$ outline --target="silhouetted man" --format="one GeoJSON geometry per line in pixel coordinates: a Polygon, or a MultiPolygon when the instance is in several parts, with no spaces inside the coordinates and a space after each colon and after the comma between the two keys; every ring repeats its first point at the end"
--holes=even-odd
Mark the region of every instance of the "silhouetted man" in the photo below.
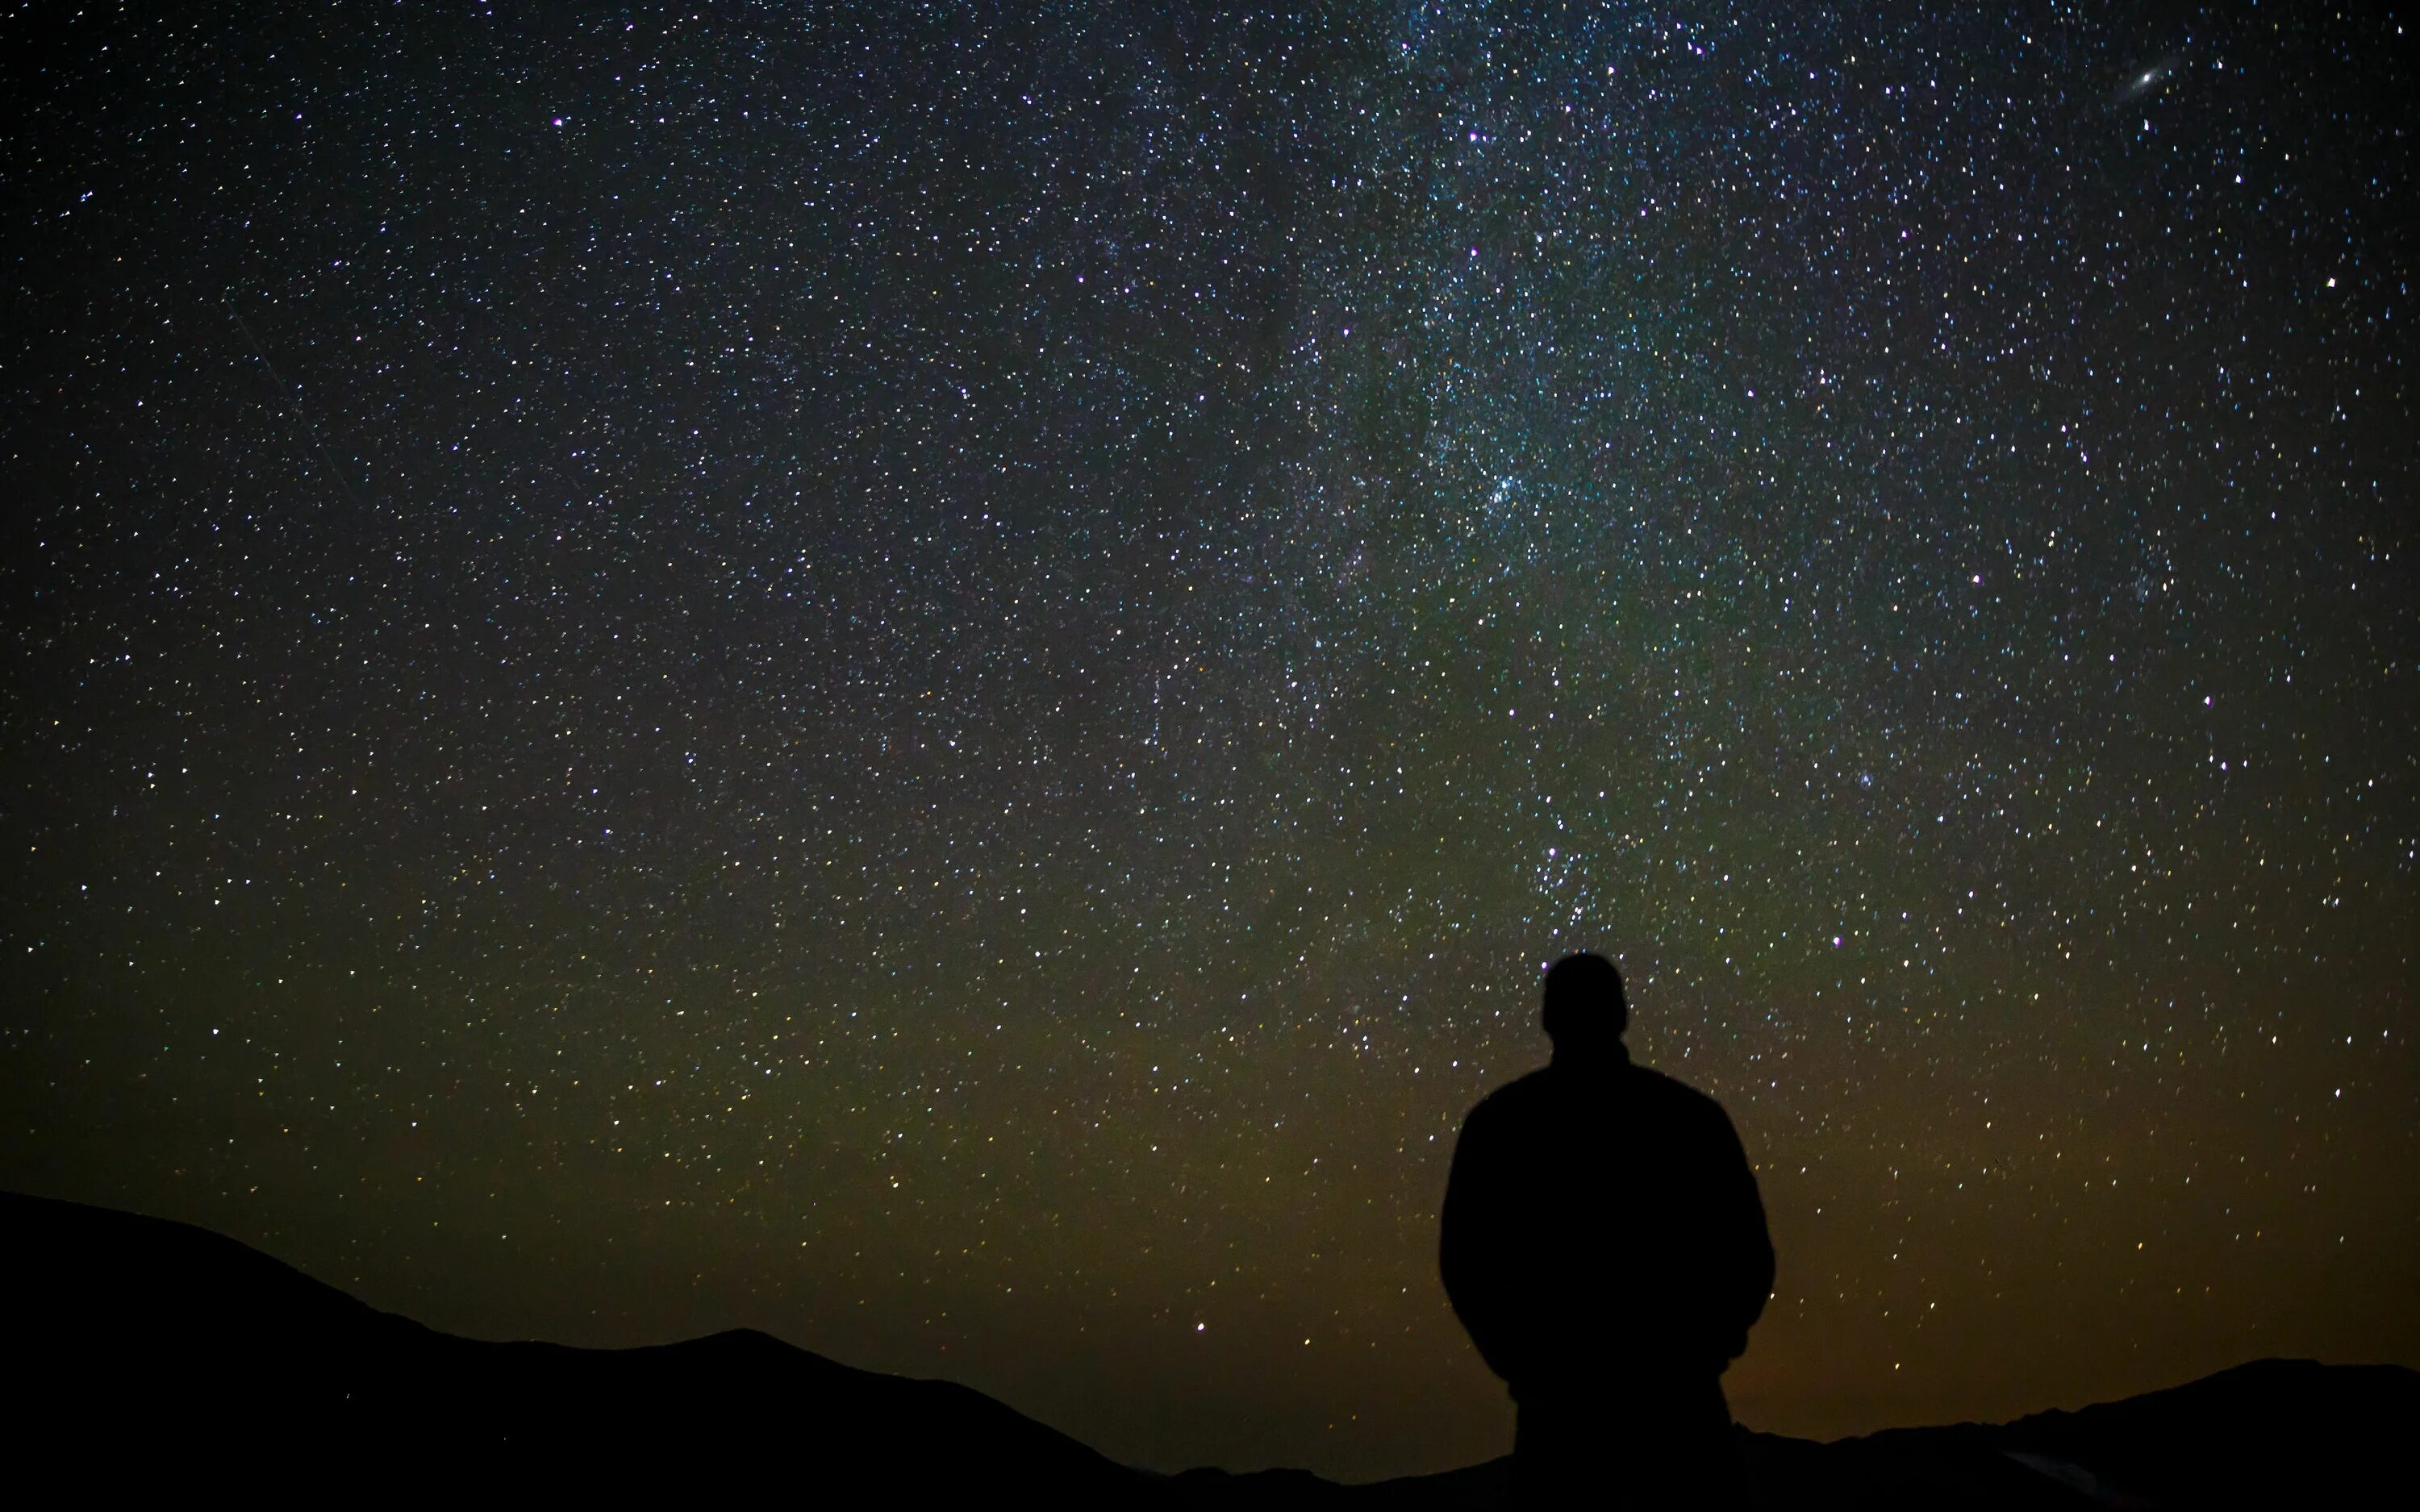
{"type": "Polygon", "coordinates": [[[1550,1064],[1491,1093],[1469,1113],[1458,1140],[1441,1218],[1441,1271],[1450,1302],[1486,1363],[1506,1381],[1518,1406],[1515,1452],[1516,1505],[1720,1506],[1739,1500],[1739,1472],[1720,1375],[1739,1354],[1772,1289],[1775,1262],[1754,1175],[1721,1105],[1674,1079],[1631,1064],[1621,1041],[1628,1011],[1619,971],[1600,955],[1575,954],[1559,961],[1545,975],[1542,1024],[1554,1047],[1550,1064]]]}

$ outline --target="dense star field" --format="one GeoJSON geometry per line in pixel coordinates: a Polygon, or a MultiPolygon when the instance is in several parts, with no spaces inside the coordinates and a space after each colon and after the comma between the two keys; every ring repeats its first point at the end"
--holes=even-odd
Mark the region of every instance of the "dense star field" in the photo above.
{"type": "Polygon", "coordinates": [[[2420,875],[2411,39],[2371,7],[1890,6],[1401,4],[1213,17],[1190,6],[32,6],[4,19],[0,533],[0,1184],[202,1222],[441,1328],[625,1344],[748,1323],[858,1365],[963,1380],[1132,1462],[1408,1473],[1502,1453],[1512,1416],[1435,1280],[1435,1212],[1459,1118],[1483,1090],[1542,1061],[1535,974],[1567,949],[1618,955],[1632,984],[1635,1055],[1722,1098],[1761,1169],[1781,1281],[1730,1391],[1752,1427],[1821,1434],[2083,1403],[2270,1354],[2420,1362],[2420,1072],[2411,1019],[2420,875]]]}

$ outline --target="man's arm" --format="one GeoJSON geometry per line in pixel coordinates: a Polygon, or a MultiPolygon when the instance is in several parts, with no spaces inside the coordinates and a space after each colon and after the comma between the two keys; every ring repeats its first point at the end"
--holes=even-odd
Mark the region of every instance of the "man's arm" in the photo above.
{"type": "Polygon", "coordinates": [[[1714,1119],[1719,1125],[1719,1227],[1715,1237],[1727,1294],[1718,1299],[1732,1328],[1731,1357],[1745,1351],[1746,1332],[1759,1319],[1775,1288],[1776,1260],[1754,1172],[1729,1116],[1716,1106],[1714,1119]]]}
{"type": "Polygon", "coordinates": [[[1501,1198],[1504,1175],[1491,1137],[1492,1125],[1483,1103],[1467,1118],[1457,1138],[1440,1218],[1439,1261],[1441,1277],[1450,1304],[1484,1361],[1500,1377],[1511,1381],[1514,1367],[1513,1350],[1504,1316],[1504,1211],[1501,1198]]]}

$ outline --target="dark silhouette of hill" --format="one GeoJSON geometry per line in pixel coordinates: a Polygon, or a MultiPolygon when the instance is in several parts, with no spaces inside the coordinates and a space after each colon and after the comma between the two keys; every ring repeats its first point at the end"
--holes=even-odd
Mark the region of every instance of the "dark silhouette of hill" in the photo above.
{"type": "Polygon", "coordinates": [[[322,1487],[342,1497],[435,1486],[625,1491],[644,1488],[725,1491],[776,1481],[856,1504],[922,1505],[1022,1486],[1049,1488],[1056,1504],[1114,1507],[1182,1504],[1163,1478],[1126,1468],[965,1386],[857,1370],[745,1330],[665,1346],[616,1350],[462,1339],[374,1309],[235,1241],[189,1226],[48,1199],[0,1194],[0,1294],[8,1301],[13,1464],[96,1468],[121,1484],[322,1487]]]}
{"type": "MultiPolygon", "coordinates": [[[[763,1487],[812,1500],[923,1506],[956,1497],[1017,1497],[1063,1506],[1420,1512],[1503,1507],[1510,1460],[1363,1486],[1339,1486],[1297,1470],[1160,1476],[1125,1467],[967,1387],[855,1370],[749,1330],[626,1351],[461,1339],[379,1311],[236,1242],[189,1226],[47,1199],[0,1194],[0,1281],[9,1312],[8,1464],[41,1485],[69,1470],[112,1490],[184,1485],[374,1498],[433,1488],[627,1493],[672,1487],[723,1493],[763,1487]]],[[[2138,1397],[2010,1422],[1895,1430],[1831,1443],[1745,1434],[1745,1454],[1758,1504],[1778,1508],[2340,1507],[2398,1503],[2409,1495],[2408,1433],[2420,1417],[2420,1371],[2273,1359],[2138,1397]]]]}
{"type": "MultiPolygon", "coordinates": [[[[2116,1508],[2346,1508],[2403,1504],[2412,1494],[2411,1431],[2420,1421],[2420,1372],[2394,1365],[2350,1366],[2266,1359],[2184,1385],[2071,1412],[2046,1412],[2006,1424],[1907,1428],[1827,1443],[1759,1433],[1743,1433],[1753,1506],[1789,1512],[2116,1508]]],[[[1508,1505],[1510,1457],[1442,1474],[1343,1488],[1294,1470],[1245,1475],[1197,1470],[1176,1478],[1201,1505],[1265,1512],[1358,1507],[1373,1512],[1476,1512],[1508,1505]]]]}
{"type": "Polygon", "coordinates": [[[1761,1486],[1788,1488],[1794,1506],[2152,1507],[2351,1507],[2399,1502],[2410,1492],[2409,1434],[2420,1416],[2420,1372],[2394,1365],[2331,1365],[2310,1361],[2272,1359],[2247,1364],[2184,1385],[2070,1412],[2045,1412],[2005,1424],[1900,1429],[1824,1444],[1757,1435],[1750,1447],[1761,1486]]]}

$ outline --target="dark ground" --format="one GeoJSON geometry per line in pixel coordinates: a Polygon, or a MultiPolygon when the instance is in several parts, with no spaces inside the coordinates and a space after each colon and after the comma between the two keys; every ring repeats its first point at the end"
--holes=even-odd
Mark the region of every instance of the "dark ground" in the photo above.
{"type": "MultiPolygon", "coordinates": [[[[46,1482],[77,1468],[116,1489],[281,1489],[359,1497],[472,1486],[559,1493],[681,1488],[712,1493],[774,1484],[834,1498],[883,1496],[919,1505],[947,1496],[1047,1495],[1062,1505],[1243,1508],[1370,1507],[1394,1512],[1503,1505],[1509,1460],[1377,1484],[1342,1487],[1298,1471],[1194,1471],[1171,1478],[1127,1468],[970,1388],[857,1370],[747,1330],[637,1350],[599,1350],[458,1338],[376,1310],[237,1242],[188,1226],[49,1199],[0,1195],[0,1281],[12,1304],[11,1374],[22,1396],[9,1428],[18,1474],[46,1482]]],[[[2167,1391],[2003,1425],[1911,1428],[1828,1444],[1752,1433],[1745,1447],[1762,1503],[1796,1507],[2366,1505],[2406,1476],[2405,1433],[2420,1412],[2420,1372],[2266,1360],[2167,1391]]]]}

